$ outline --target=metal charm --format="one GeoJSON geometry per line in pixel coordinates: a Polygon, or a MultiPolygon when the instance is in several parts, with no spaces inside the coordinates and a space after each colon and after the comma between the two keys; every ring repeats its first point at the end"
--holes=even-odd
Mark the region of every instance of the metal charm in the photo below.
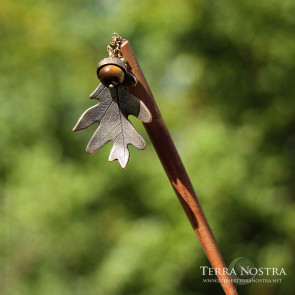
{"type": "Polygon", "coordinates": [[[129,114],[139,118],[143,123],[149,123],[152,119],[151,114],[143,102],[128,92],[127,87],[136,84],[137,80],[131,73],[127,72],[127,65],[119,57],[110,57],[104,59],[98,64],[97,73],[101,83],[90,96],[91,99],[95,99],[100,102],[84,112],[73,129],[74,133],[75,132],[85,129],[96,122],[100,124],[87,146],[86,152],[92,154],[109,142],[113,140],[114,144],[109,157],[109,161],[118,160],[122,168],[125,169],[129,159],[129,154],[128,145],[130,144],[140,149],[145,149],[146,145],[145,141],[139,134],[128,119],[129,114]]]}

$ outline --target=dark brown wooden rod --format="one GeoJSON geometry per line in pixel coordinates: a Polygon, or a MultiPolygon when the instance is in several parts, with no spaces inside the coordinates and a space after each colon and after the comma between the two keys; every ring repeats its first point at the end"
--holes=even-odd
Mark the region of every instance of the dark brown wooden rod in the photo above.
{"type": "MultiPolygon", "coordinates": [[[[136,77],[138,81],[135,87],[130,87],[129,91],[144,102],[152,114],[152,123],[143,124],[149,136],[174,190],[193,228],[213,268],[225,269],[226,266],[201,206],[174,143],[150,89],[131,47],[128,41],[124,40],[121,46],[121,51],[123,56],[128,62],[129,69],[136,77]]],[[[231,280],[230,276],[225,273],[221,272],[217,275],[220,281],[226,295],[238,295],[237,291],[231,280]]]]}

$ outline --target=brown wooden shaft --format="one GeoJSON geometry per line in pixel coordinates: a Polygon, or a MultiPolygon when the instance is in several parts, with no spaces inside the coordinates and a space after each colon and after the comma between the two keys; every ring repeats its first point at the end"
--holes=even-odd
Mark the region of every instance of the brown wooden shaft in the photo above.
{"type": "MultiPolygon", "coordinates": [[[[149,136],[167,175],[179,200],[184,209],[191,224],[213,268],[226,268],[226,266],[209,225],[197,197],[174,143],[145,78],[128,41],[124,40],[121,46],[121,51],[124,58],[128,61],[129,69],[138,79],[138,83],[134,87],[130,87],[129,91],[144,102],[152,114],[152,122],[144,125],[149,136]]],[[[225,294],[234,295],[238,294],[234,285],[231,281],[230,276],[226,274],[218,274],[218,277],[224,290],[225,294]]]]}

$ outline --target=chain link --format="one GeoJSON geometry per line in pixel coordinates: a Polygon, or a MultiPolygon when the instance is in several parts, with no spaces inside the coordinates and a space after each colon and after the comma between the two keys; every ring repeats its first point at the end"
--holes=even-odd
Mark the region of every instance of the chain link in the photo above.
{"type": "Polygon", "coordinates": [[[123,39],[122,38],[119,34],[115,33],[113,33],[112,36],[112,41],[107,47],[107,51],[109,52],[109,56],[112,57],[116,57],[122,59],[123,57],[123,56],[120,49],[123,39]]]}

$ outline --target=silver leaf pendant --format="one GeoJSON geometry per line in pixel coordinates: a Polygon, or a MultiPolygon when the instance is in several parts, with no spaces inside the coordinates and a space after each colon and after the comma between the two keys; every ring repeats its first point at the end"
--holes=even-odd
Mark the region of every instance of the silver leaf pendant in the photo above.
{"type": "MultiPolygon", "coordinates": [[[[124,79],[122,83],[112,88],[108,87],[101,83],[90,96],[91,99],[97,99],[99,103],[85,111],[80,118],[73,129],[74,132],[80,131],[87,128],[96,122],[100,124],[86,147],[86,152],[90,154],[94,153],[111,140],[114,144],[109,157],[109,162],[117,160],[123,169],[126,168],[129,158],[129,154],[128,145],[130,144],[143,151],[146,147],[146,143],[128,119],[128,115],[133,115],[144,123],[148,123],[153,119],[148,109],[142,101],[128,92],[127,87],[136,84],[136,78],[130,73],[126,71],[124,79]]],[[[105,58],[100,64],[107,65],[106,59],[119,63],[114,58],[105,58]]],[[[121,65],[121,60],[119,64],[121,65]]]]}

